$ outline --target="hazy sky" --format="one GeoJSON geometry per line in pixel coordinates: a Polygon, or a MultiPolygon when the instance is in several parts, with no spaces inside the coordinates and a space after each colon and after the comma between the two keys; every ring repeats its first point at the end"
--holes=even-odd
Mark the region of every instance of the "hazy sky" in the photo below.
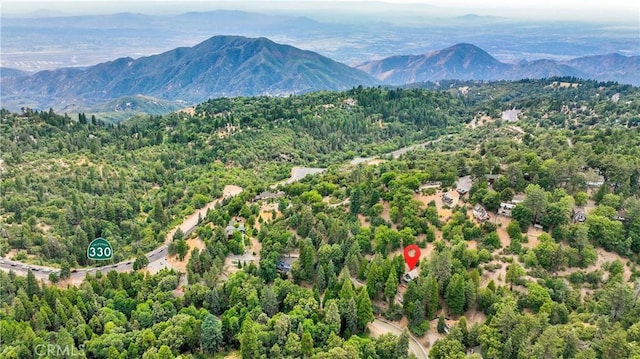
{"type": "Polygon", "coordinates": [[[636,0],[484,0],[388,0],[373,2],[365,0],[282,0],[275,2],[270,0],[236,1],[192,1],[158,0],[111,1],[77,0],[58,1],[54,0],[27,0],[13,1],[1,1],[2,13],[6,15],[21,13],[29,13],[45,10],[53,10],[50,15],[100,13],[112,13],[129,11],[147,13],[172,13],[184,11],[195,11],[212,10],[217,8],[262,11],[283,11],[287,10],[312,13],[314,9],[327,10],[334,3],[339,2],[338,7],[344,11],[375,12],[383,12],[385,8],[397,14],[403,12],[413,15],[435,14],[440,15],[448,13],[444,9],[450,9],[454,14],[469,13],[525,18],[532,17],[552,19],[563,18],[574,20],[594,20],[634,22],[640,25],[640,1],[636,0]]]}

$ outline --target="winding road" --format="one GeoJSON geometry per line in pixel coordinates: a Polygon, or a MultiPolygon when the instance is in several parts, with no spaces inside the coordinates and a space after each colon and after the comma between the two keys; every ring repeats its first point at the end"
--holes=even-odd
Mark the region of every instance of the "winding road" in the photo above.
{"type": "MultiPolygon", "coordinates": [[[[197,227],[199,219],[205,217],[208,210],[215,208],[217,204],[225,199],[235,196],[243,191],[241,187],[229,185],[223,189],[223,196],[209,203],[205,206],[199,209],[184,219],[182,223],[167,233],[164,244],[150,252],[145,254],[149,260],[148,268],[162,268],[169,267],[170,263],[166,259],[168,252],[168,245],[171,241],[175,232],[180,228],[187,236],[197,227]]],[[[41,266],[28,264],[3,258],[0,258],[0,270],[8,271],[12,270],[18,275],[25,276],[30,269],[37,278],[47,280],[50,273],[59,273],[60,269],[52,267],[41,266]]],[[[79,282],[83,280],[87,274],[94,274],[99,271],[103,272],[113,270],[120,272],[126,272],[133,271],[133,265],[134,259],[128,259],[118,263],[110,264],[101,267],[81,268],[76,268],[72,269],[70,278],[72,282],[79,282]]]]}
{"type": "MultiPolygon", "coordinates": [[[[184,219],[182,223],[167,233],[164,244],[150,252],[146,253],[149,263],[148,268],[160,269],[172,266],[167,260],[168,246],[179,227],[188,236],[197,226],[200,218],[204,218],[208,210],[212,209],[221,201],[239,194],[244,190],[240,187],[229,185],[223,189],[223,196],[209,203],[204,207],[196,211],[184,219]]],[[[0,258],[0,270],[9,271],[13,270],[18,275],[25,276],[30,269],[38,279],[48,280],[49,273],[59,273],[58,268],[27,264],[17,261],[0,258]]],[[[95,275],[96,272],[101,271],[115,270],[119,272],[132,272],[134,259],[129,259],[121,262],[98,267],[72,269],[71,276],[72,282],[81,282],[87,274],[95,275]]],[[[380,156],[366,158],[356,157],[348,164],[353,165],[386,156],[390,156],[395,159],[410,151],[426,147],[432,143],[438,142],[449,135],[437,139],[405,147],[380,156]]],[[[371,335],[375,337],[385,333],[391,333],[400,337],[404,329],[383,319],[376,319],[368,325],[371,335]]],[[[303,178],[307,175],[321,173],[327,170],[322,168],[297,168],[292,168],[292,174],[289,179],[276,183],[272,187],[282,184],[292,183],[303,178]]],[[[409,350],[418,358],[428,359],[428,354],[426,350],[415,337],[409,334],[409,350]]],[[[355,286],[364,285],[352,277],[355,286]]],[[[333,206],[343,205],[349,202],[347,200],[333,206]]]]}
{"type": "MultiPolygon", "coordinates": [[[[391,333],[395,335],[400,336],[404,329],[394,324],[382,319],[376,319],[371,324],[370,322],[368,326],[371,333],[374,337],[387,333],[391,333]]],[[[428,359],[428,354],[425,348],[418,341],[413,335],[409,334],[409,350],[414,354],[416,358],[428,359]]]]}

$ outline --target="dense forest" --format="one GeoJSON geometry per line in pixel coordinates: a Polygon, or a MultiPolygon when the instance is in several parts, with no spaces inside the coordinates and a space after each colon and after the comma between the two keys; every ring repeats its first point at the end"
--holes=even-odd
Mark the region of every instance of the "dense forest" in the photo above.
{"type": "Polygon", "coordinates": [[[9,258],[64,267],[88,265],[84,251],[90,239],[104,235],[119,251],[114,261],[132,258],[158,246],[181,218],[219,196],[225,184],[244,186],[244,191],[209,211],[192,234],[174,236],[170,247],[185,261],[185,272],[165,268],[154,275],[142,265],[132,273],[111,272],[88,275],[80,285],[40,283],[31,271],[26,277],[0,272],[2,358],[33,358],[47,343],[74,349],[73,358],[207,358],[227,355],[246,358],[405,358],[415,354],[410,343],[418,343],[434,358],[640,358],[640,91],[635,87],[568,79],[486,83],[443,82],[410,89],[359,88],[340,93],[324,92],[292,97],[215,99],[185,111],[161,117],[137,118],[110,126],[94,118],[30,111],[1,114],[2,199],[0,251],[9,258]],[[270,199],[256,199],[270,184],[287,177],[293,165],[329,167],[325,173],[282,186],[270,199]],[[422,248],[417,277],[408,279],[401,249],[411,243],[422,248]],[[395,158],[384,153],[415,143],[438,139],[421,148],[395,158]],[[246,225],[246,235],[224,232],[231,219],[246,225]],[[378,331],[381,320],[407,329],[393,334],[378,331]],[[479,221],[471,208],[480,204],[489,214],[489,220],[479,221]],[[501,120],[503,110],[520,110],[517,121],[501,120]],[[380,156],[355,166],[348,163],[355,156],[380,156]],[[471,182],[468,191],[456,192],[466,178],[471,182]],[[505,216],[503,203],[512,204],[505,216]],[[445,204],[444,193],[453,198],[445,204]]]}

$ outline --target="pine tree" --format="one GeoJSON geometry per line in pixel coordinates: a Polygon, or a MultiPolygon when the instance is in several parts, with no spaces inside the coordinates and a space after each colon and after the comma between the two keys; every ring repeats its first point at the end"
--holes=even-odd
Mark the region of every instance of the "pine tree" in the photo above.
{"type": "Polygon", "coordinates": [[[464,312],[464,308],[466,301],[465,293],[466,285],[464,278],[460,274],[456,273],[451,279],[447,287],[445,297],[449,308],[449,312],[453,315],[459,315],[464,312]]]}
{"type": "Polygon", "coordinates": [[[223,336],[222,335],[222,329],[220,320],[213,315],[209,314],[205,318],[201,326],[201,344],[205,351],[211,354],[217,353],[218,348],[222,343],[223,336]]]}
{"type": "Polygon", "coordinates": [[[205,295],[204,305],[209,311],[211,314],[218,315],[222,314],[222,310],[219,296],[218,292],[216,288],[211,288],[205,295]]]}
{"type": "Polygon", "coordinates": [[[265,314],[272,318],[279,310],[279,304],[275,293],[272,287],[266,286],[262,292],[262,308],[265,314]]]}
{"type": "Polygon", "coordinates": [[[324,321],[329,327],[333,333],[338,334],[340,330],[341,318],[338,306],[336,300],[331,300],[326,303],[326,307],[324,321]]]}
{"type": "Polygon", "coordinates": [[[324,268],[322,265],[318,265],[318,269],[316,273],[316,286],[319,292],[322,293],[326,288],[326,277],[325,273],[324,268]]]}
{"type": "Polygon", "coordinates": [[[398,280],[396,272],[393,266],[392,266],[387,279],[385,286],[385,296],[387,299],[389,303],[393,303],[397,291],[398,281],[398,280]]]}
{"type": "Polygon", "coordinates": [[[40,296],[40,288],[37,280],[35,276],[31,270],[28,270],[27,275],[26,282],[27,280],[26,287],[26,292],[29,298],[31,298],[35,295],[40,296]]]}
{"type": "Polygon", "coordinates": [[[362,288],[358,294],[357,303],[357,312],[359,330],[360,329],[364,331],[368,323],[373,322],[375,318],[373,312],[373,307],[366,288],[362,288]]]}
{"type": "Polygon", "coordinates": [[[438,319],[437,325],[437,329],[438,333],[442,334],[445,333],[445,327],[446,325],[445,320],[443,315],[441,314],[438,319]]]}
{"type": "MultiPolygon", "coordinates": [[[[292,332],[288,335],[286,343],[284,347],[284,352],[290,357],[296,358],[300,357],[301,352],[302,350],[301,339],[296,333],[292,332]]],[[[258,356],[254,357],[258,359],[258,356]]]]}
{"type": "Polygon", "coordinates": [[[345,325],[344,336],[349,337],[357,332],[358,322],[358,317],[357,306],[354,298],[349,298],[347,305],[346,310],[343,316],[345,321],[345,325]]]}
{"type": "Polygon", "coordinates": [[[436,280],[430,274],[426,279],[426,295],[425,297],[426,311],[425,311],[427,319],[430,320],[434,317],[438,309],[438,284],[436,280]]]}

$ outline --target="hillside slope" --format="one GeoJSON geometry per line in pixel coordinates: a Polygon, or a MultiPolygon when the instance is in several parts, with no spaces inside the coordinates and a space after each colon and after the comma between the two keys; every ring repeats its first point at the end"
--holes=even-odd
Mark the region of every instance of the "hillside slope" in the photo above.
{"type": "Polygon", "coordinates": [[[469,44],[458,44],[445,49],[420,55],[406,55],[390,57],[375,61],[365,63],[356,67],[386,83],[395,85],[426,81],[453,80],[514,80],[536,78],[547,78],[557,76],[569,76],[602,81],[615,81],[626,84],[640,85],[640,56],[629,57],[618,54],[611,54],[578,58],[568,61],[561,62],[545,59],[530,61],[523,61],[513,64],[501,62],[477,46],[469,44]]]}
{"type": "Polygon", "coordinates": [[[89,108],[117,98],[140,94],[166,100],[194,103],[203,101],[209,98],[252,95],[288,95],[320,90],[342,90],[361,85],[370,85],[377,82],[365,73],[312,52],[285,45],[278,44],[265,38],[248,38],[236,36],[215,36],[195,46],[188,48],[178,48],[161,54],[135,59],[128,57],[92,66],[85,69],[69,68],[39,72],[25,79],[6,78],[2,80],[2,100],[6,108],[15,109],[25,106],[37,108],[89,108]]]}

